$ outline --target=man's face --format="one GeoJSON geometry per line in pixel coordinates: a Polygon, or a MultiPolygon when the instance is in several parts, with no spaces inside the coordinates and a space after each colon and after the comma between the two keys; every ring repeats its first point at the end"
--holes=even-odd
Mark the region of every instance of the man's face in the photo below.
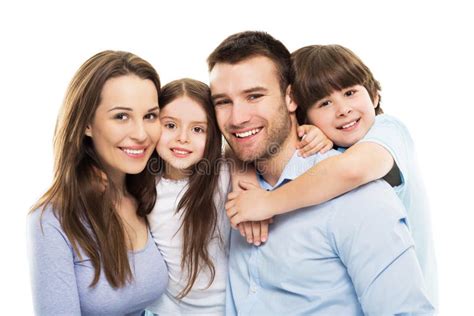
{"type": "Polygon", "coordinates": [[[291,123],[289,111],[294,111],[292,103],[281,92],[276,68],[273,62],[267,57],[257,56],[245,60],[236,64],[217,63],[210,73],[210,87],[217,118],[218,126],[238,158],[243,161],[252,161],[258,159],[267,159],[277,152],[291,131],[291,123]]]}

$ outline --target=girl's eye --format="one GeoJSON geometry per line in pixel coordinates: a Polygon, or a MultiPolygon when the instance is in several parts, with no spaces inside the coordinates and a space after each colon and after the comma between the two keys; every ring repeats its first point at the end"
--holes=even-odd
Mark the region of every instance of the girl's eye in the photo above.
{"type": "Polygon", "coordinates": [[[166,123],[164,124],[165,128],[169,129],[173,129],[176,128],[176,124],[169,122],[171,123],[166,123]]]}
{"type": "Polygon", "coordinates": [[[198,133],[204,133],[205,131],[205,129],[201,127],[197,126],[195,127],[193,127],[193,132],[198,133]]]}
{"type": "Polygon", "coordinates": [[[114,118],[115,119],[124,121],[125,120],[129,118],[128,114],[124,113],[119,113],[115,115],[114,118]]]}

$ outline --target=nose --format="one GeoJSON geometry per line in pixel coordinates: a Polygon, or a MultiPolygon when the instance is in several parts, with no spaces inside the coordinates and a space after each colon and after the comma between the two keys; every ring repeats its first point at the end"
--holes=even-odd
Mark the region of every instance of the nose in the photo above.
{"type": "Polygon", "coordinates": [[[147,139],[148,135],[147,131],[143,122],[141,121],[137,122],[135,122],[132,127],[132,129],[130,133],[130,138],[136,141],[137,142],[143,142],[147,139]]]}
{"type": "Polygon", "coordinates": [[[250,121],[251,117],[251,110],[248,105],[240,103],[237,103],[232,106],[231,116],[229,122],[232,126],[238,127],[241,126],[250,121]]]}
{"type": "Polygon", "coordinates": [[[189,142],[189,137],[187,129],[183,128],[182,128],[178,131],[177,136],[177,141],[180,143],[184,143],[182,144],[189,142]]]}
{"type": "Polygon", "coordinates": [[[346,102],[342,102],[338,104],[337,109],[337,116],[345,116],[351,113],[352,111],[352,109],[350,105],[346,102]]]}

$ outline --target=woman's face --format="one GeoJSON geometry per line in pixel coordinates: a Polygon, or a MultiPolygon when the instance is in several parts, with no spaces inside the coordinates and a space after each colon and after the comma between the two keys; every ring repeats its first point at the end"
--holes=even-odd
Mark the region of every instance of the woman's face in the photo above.
{"type": "Polygon", "coordinates": [[[92,121],[86,129],[85,134],[91,138],[97,155],[109,173],[112,177],[120,177],[126,174],[138,174],[146,167],[147,162],[156,146],[161,134],[161,126],[158,119],[159,111],[157,89],[151,80],[144,80],[135,75],[125,75],[107,80],[101,93],[101,101],[95,113],[92,121]]]}

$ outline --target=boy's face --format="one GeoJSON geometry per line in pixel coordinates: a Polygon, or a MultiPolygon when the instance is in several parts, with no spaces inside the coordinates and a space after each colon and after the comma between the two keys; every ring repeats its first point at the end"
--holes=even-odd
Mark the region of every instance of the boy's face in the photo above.
{"type": "Polygon", "coordinates": [[[323,131],[337,146],[344,147],[350,147],[364,137],[373,124],[375,119],[375,108],[378,102],[378,97],[372,102],[369,94],[365,87],[360,84],[337,91],[335,91],[330,95],[314,103],[307,112],[307,116],[310,123],[315,125],[323,131]]]}

